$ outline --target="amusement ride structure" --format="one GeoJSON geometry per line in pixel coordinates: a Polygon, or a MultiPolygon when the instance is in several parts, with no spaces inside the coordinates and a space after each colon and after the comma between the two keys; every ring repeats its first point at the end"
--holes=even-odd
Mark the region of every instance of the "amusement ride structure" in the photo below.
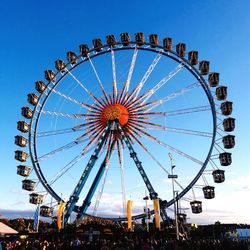
{"type": "MultiPolygon", "coordinates": [[[[21,108],[21,114],[25,118],[17,122],[17,128],[22,134],[15,136],[15,144],[20,147],[15,152],[15,159],[22,163],[17,166],[17,174],[23,177],[22,188],[30,192],[30,203],[38,205],[42,204],[40,212],[42,216],[51,216],[53,212],[53,204],[48,202],[50,195],[56,203],[65,202],[64,220],[66,224],[72,213],[81,221],[86,213],[101,217],[111,217],[115,220],[124,221],[126,217],[124,211],[126,197],[130,196],[135,202],[134,220],[146,216],[141,212],[142,200],[146,190],[151,200],[159,199],[162,220],[168,220],[167,211],[175,201],[189,201],[193,213],[202,213],[202,203],[199,190],[202,190],[205,199],[215,198],[215,187],[209,184],[212,180],[215,184],[224,182],[225,174],[222,167],[229,166],[232,162],[230,150],[235,144],[235,137],[231,133],[235,127],[235,119],[230,116],[232,112],[232,102],[227,100],[227,87],[220,85],[219,73],[211,71],[209,61],[198,59],[198,51],[186,52],[186,44],[180,43],[173,46],[171,37],[167,37],[160,41],[157,34],[151,34],[147,40],[141,32],[136,33],[133,41],[128,33],[123,32],[118,42],[113,34],[106,37],[106,45],[99,39],[94,39],[91,48],[84,44],[80,45],[79,55],[72,51],[67,52],[67,63],[59,59],[55,61],[55,70],[45,70],[45,80],[40,80],[35,83],[36,93],[28,93],[28,105],[21,108]],[[175,174],[177,178],[171,179],[178,190],[176,197],[172,197],[171,181],[167,178],[171,174],[174,166],[169,164],[168,157],[170,151],[176,160],[175,174]]],[[[150,209],[149,213],[153,214],[154,210],[150,209]]]]}

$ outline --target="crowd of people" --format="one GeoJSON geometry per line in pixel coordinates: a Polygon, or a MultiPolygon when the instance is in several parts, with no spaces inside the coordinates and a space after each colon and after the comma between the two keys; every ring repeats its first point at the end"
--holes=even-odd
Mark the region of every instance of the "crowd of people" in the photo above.
{"type": "Polygon", "coordinates": [[[26,249],[31,250],[65,250],[69,249],[98,250],[166,250],[190,250],[196,250],[250,250],[250,240],[231,240],[227,239],[219,240],[187,240],[177,241],[172,239],[168,239],[162,233],[152,235],[148,234],[126,233],[119,236],[98,236],[91,239],[84,236],[70,236],[66,234],[54,235],[43,235],[31,236],[24,240],[18,239],[14,239],[2,240],[0,248],[2,250],[9,250],[11,249],[22,250],[26,249]]]}
{"type": "MultiPolygon", "coordinates": [[[[141,228],[134,227],[134,232],[128,232],[126,224],[118,223],[112,220],[88,217],[86,216],[79,227],[73,224],[66,225],[64,229],[59,232],[55,224],[41,223],[39,228],[39,232],[35,233],[31,231],[23,230],[22,233],[24,237],[20,237],[20,235],[16,235],[9,237],[0,238],[0,250],[9,250],[13,249],[20,250],[65,250],[69,249],[98,250],[176,250],[234,250],[250,250],[250,239],[229,238],[227,237],[225,228],[218,223],[216,225],[196,228],[190,228],[189,232],[178,241],[176,240],[175,229],[172,225],[162,225],[161,230],[156,229],[153,222],[149,226],[149,232],[146,231],[147,227],[141,223],[141,228]]],[[[17,222],[22,224],[25,229],[30,228],[21,219],[17,222]]],[[[233,232],[235,228],[230,225],[229,229],[233,232]]]]}

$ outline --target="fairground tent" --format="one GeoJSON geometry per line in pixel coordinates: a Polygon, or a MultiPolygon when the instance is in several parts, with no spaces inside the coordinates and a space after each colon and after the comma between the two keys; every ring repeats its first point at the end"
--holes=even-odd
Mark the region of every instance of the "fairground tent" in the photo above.
{"type": "Polygon", "coordinates": [[[10,227],[1,222],[0,223],[0,235],[11,234],[17,234],[18,232],[10,227]]]}

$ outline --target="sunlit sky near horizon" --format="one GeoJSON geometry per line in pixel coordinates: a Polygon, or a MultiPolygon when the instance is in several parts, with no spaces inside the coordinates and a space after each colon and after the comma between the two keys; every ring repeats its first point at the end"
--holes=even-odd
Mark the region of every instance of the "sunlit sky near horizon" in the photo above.
{"type": "MultiPolygon", "coordinates": [[[[21,119],[20,110],[27,102],[27,94],[34,91],[34,82],[43,78],[43,71],[48,68],[54,68],[54,61],[59,58],[66,58],[66,52],[70,50],[78,51],[78,45],[84,43],[91,45],[93,38],[100,37],[104,42],[106,34],[113,34],[118,38],[119,34],[126,31],[132,35],[141,30],[147,37],[153,33],[157,33],[161,39],[167,36],[172,37],[174,43],[183,42],[187,44],[187,51],[198,50],[200,58],[210,61],[212,70],[220,72],[221,84],[228,86],[228,100],[234,102],[232,117],[236,118],[236,129],[233,133],[236,137],[236,145],[232,151],[233,165],[224,168],[226,172],[226,181],[221,184],[216,184],[216,197],[212,200],[203,200],[203,213],[196,215],[188,212],[189,222],[194,223],[212,223],[216,221],[242,223],[250,223],[250,216],[249,212],[250,204],[250,173],[248,159],[250,153],[248,140],[250,139],[249,124],[250,91],[248,75],[250,68],[248,57],[250,53],[249,41],[250,37],[250,2],[246,0],[242,1],[225,0],[215,1],[148,1],[85,1],[44,1],[40,2],[30,1],[13,1],[1,0],[0,5],[0,28],[1,32],[0,47],[1,64],[0,69],[1,103],[0,107],[1,111],[0,136],[1,140],[0,153],[1,158],[0,191],[0,214],[7,217],[32,216],[36,207],[28,203],[28,193],[21,190],[21,177],[16,174],[16,167],[19,163],[14,160],[14,152],[17,147],[14,143],[14,136],[19,133],[16,128],[16,122],[21,119]]],[[[177,163],[176,171],[180,171],[177,164],[181,162],[177,156],[177,163]]],[[[72,190],[62,190],[62,195],[72,190]]],[[[107,200],[114,198],[107,196],[107,200]]]]}

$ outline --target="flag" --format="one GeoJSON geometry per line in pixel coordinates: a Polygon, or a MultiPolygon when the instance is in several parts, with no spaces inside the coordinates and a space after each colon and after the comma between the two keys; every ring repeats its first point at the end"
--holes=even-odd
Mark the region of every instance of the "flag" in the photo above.
{"type": "Polygon", "coordinates": [[[175,168],[175,162],[173,158],[171,153],[168,153],[169,159],[170,157],[171,165],[172,169],[175,168]]]}
{"type": "Polygon", "coordinates": [[[155,224],[156,228],[160,229],[160,210],[159,199],[153,199],[154,212],[155,214],[154,216],[155,220],[155,224]]]}
{"type": "Polygon", "coordinates": [[[59,231],[62,227],[62,217],[65,206],[65,203],[61,201],[58,206],[57,220],[57,224],[59,231]]]}
{"type": "Polygon", "coordinates": [[[128,230],[132,230],[132,226],[131,215],[132,205],[133,201],[132,200],[128,200],[127,203],[127,216],[128,226],[128,230]]]}
{"type": "Polygon", "coordinates": [[[34,215],[34,219],[33,228],[34,231],[38,232],[39,223],[40,211],[40,205],[38,205],[34,215]]]}

